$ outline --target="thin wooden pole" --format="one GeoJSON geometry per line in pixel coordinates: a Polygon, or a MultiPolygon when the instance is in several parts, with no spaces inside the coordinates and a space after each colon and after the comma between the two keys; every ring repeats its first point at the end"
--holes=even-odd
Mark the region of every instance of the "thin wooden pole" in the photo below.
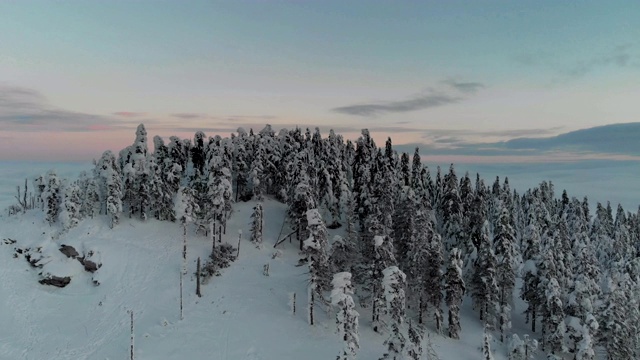
{"type": "Polygon", "coordinates": [[[134,360],[134,319],[133,310],[129,310],[130,316],[130,360],[134,360]]]}
{"type": "Polygon", "coordinates": [[[200,278],[201,266],[201,261],[200,257],[198,257],[197,262],[197,267],[196,278],[197,280],[196,295],[199,297],[203,296],[201,294],[200,278]]]}

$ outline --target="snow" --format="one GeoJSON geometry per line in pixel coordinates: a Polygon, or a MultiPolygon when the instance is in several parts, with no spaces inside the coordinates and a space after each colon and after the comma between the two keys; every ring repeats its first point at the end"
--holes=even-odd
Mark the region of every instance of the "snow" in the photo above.
{"type": "MultiPolygon", "coordinates": [[[[271,246],[277,239],[287,206],[267,197],[264,202],[265,211],[264,248],[258,249],[246,243],[241,246],[239,259],[203,285],[201,299],[195,295],[195,270],[197,257],[206,258],[212,246],[208,238],[193,235],[193,228],[189,225],[184,320],[180,320],[179,301],[179,275],[182,264],[182,229],[179,223],[159,222],[152,219],[143,222],[123,216],[119,224],[110,230],[108,218],[101,216],[84,220],[76,227],[62,233],[45,222],[45,214],[39,210],[28,211],[25,215],[0,217],[0,276],[3,280],[0,303],[0,359],[127,359],[129,354],[129,309],[135,314],[135,359],[310,359],[334,359],[342,348],[341,339],[335,333],[335,315],[325,313],[320,305],[315,308],[316,326],[308,326],[304,309],[292,315],[290,306],[291,294],[295,293],[297,304],[307,304],[307,267],[296,267],[299,257],[297,245],[286,242],[278,246],[283,255],[273,258],[271,246]],[[77,260],[68,258],[58,251],[61,244],[71,245],[82,254],[95,253],[91,258],[103,266],[94,274],[86,272],[77,260]],[[43,269],[32,268],[21,256],[13,258],[14,247],[42,247],[43,269]],[[72,282],[64,289],[38,284],[40,271],[60,276],[72,276],[72,282]],[[270,264],[269,277],[262,275],[263,264],[270,264]],[[5,244],[2,239],[16,239],[16,244],[5,244]]],[[[452,340],[435,333],[433,324],[428,322],[424,343],[430,338],[441,359],[478,359],[483,339],[483,327],[466,296],[461,307],[461,340],[452,340]]],[[[385,352],[383,343],[387,336],[374,333],[371,328],[369,308],[360,308],[356,300],[357,311],[361,314],[359,359],[377,359],[385,352]]],[[[234,204],[234,212],[223,239],[236,247],[239,233],[247,232],[254,202],[234,204]]],[[[40,168],[30,172],[3,167],[0,176],[1,184],[12,184],[10,192],[2,193],[0,204],[10,204],[16,186],[39,172],[40,168]]],[[[521,300],[515,299],[513,332],[527,333],[521,314],[525,306],[521,300]]],[[[73,164],[57,171],[61,178],[92,168],[90,164],[73,164]]],[[[506,345],[491,343],[496,360],[506,360],[506,345]]],[[[344,229],[329,230],[331,236],[340,235],[344,229]]],[[[381,246],[384,238],[376,237],[376,246],[381,246]]],[[[43,171],[56,165],[46,164],[43,171]]]]}
{"type": "Polygon", "coordinates": [[[374,237],[374,243],[375,247],[381,247],[384,242],[384,237],[382,236],[377,235],[375,236],[374,237]]]}

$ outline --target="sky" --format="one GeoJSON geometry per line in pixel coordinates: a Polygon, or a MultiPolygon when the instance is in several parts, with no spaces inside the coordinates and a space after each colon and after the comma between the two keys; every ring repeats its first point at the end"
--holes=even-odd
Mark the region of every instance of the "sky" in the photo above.
{"type": "Polygon", "coordinates": [[[319,127],[326,134],[330,128],[355,139],[362,128],[369,128],[379,145],[390,135],[395,144],[423,144],[428,148],[453,149],[466,144],[495,143],[521,137],[545,137],[596,126],[640,121],[640,2],[636,1],[348,1],[53,1],[9,0],[0,2],[0,160],[85,160],[98,157],[105,149],[117,150],[134,142],[136,125],[144,123],[150,135],[192,137],[196,130],[226,136],[241,126],[258,130],[268,123],[276,127],[319,127]]]}

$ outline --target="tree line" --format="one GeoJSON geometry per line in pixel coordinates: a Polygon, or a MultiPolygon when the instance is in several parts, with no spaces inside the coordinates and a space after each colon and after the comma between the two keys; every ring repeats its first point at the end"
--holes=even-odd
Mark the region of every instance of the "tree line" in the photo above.
{"type": "MultiPolygon", "coordinates": [[[[354,142],[332,131],[324,138],[319,130],[283,129],[277,133],[268,125],[257,133],[240,129],[226,138],[197,132],[192,140],[172,136],[166,144],[160,136],[153,137],[154,149],[149,151],[144,125],[139,125],[134,143],[118,152],[105,151],[91,173],[82,173],[76,181],[64,181],[51,172],[34,180],[38,200],[50,224],[59,222],[64,229],[75,226],[82,218],[106,215],[112,227],[124,216],[176,222],[183,212],[179,209],[188,205],[190,220],[205,234],[226,223],[236,201],[262,200],[266,195],[288,204],[287,221],[305,255],[310,272],[309,302],[342,306],[342,319],[354,319],[352,293],[363,307],[370,308],[374,331],[389,333],[387,358],[422,352],[416,344],[426,323],[455,340],[461,336],[460,307],[464,296],[470,296],[479,320],[509,346],[511,359],[530,358],[530,341],[520,341],[510,329],[517,296],[527,304],[524,316],[549,358],[594,359],[597,347],[603,349],[610,359],[630,359],[640,357],[640,303],[640,216],[618,206],[615,213],[609,204],[597,204],[593,215],[587,198],[570,197],[565,190],[557,197],[552,182],[545,181],[521,194],[510,189],[508,179],[487,182],[479,176],[458,175],[453,164],[447,170],[431,169],[422,162],[418,149],[412,154],[396,152],[389,137],[383,147],[378,147],[366,128],[354,142]],[[343,235],[328,239],[328,228],[341,228],[343,235]],[[342,289],[327,299],[331,287],[342,289]]],[[[262,206],[258,203],[251,228],[253,243],[261,243],[263,221],[262,206]]],[[[357,325],[354,334],[343,336],[351,341],[342,354],[343,358],[353,357],[357,348],[357,325]]],[[[342,325],[341,329],[354,329],[354,325],[342,325]]]]}

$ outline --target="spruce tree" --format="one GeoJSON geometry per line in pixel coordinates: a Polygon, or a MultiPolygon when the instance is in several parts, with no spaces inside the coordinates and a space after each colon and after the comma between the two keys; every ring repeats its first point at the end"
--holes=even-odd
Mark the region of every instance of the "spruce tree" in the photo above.
{"type": "Polygon", "coordinates": [[[61,188],[61,181],[54,170],[50,170],[47,174],[45,180],[46,186],[42,195],[46,211],[46,220],[51,225],[58,221],[58,218],[60,211],[62,197],[61,188]]]}
{"type": "Polygon", "coordinates": [[[258,203],[253,207],[253,212],[251,216],[250,232],[251,236],[251,242],[258,247],[260,247],[262,243],[263,239],[264,220],[263,213],[263,208],[262,203],[258,203]]]}
{"type": "Polygon", "coordinates": [[[561,299],[561,290],[557,280],[551,277],[547,283],[545,295],[546,295],[546,300],[543,306],[542,318],[543,334],[543,350],[546,350],[551,358],[556,358],[560,359],[567,351],[564,338],[566,332],[564,308],[561,299]]]}
{"type": "Polygon", "coordinates": [[[448,334],[450,338],[459,339],[460,333],[460,317],[459,312],[465,290],[465,286],[462,275],[462,263],[460,251],[456,248],[452,248],[450,256],[449,263],[445,277],[446,303],[449,309],[448,316],[448,334]]]}
{"type": "Polygon", "coordinates": [[[420,329],[414,326],[411,321],[409,321],[408,334],[407,332],[409,342],[406,347],[406,354],[408,359],[414,360],[418,360],[422,359],[423,349],[422,343],[423,339],[423,335],[420,329]]]}
{"type": "Polygon", "coordinates": [[[405,351],[406,339],[403,332],[403,326],[405,314],[405,297],[406,275],[396,266],[387,267],[383,272],[383,279],[382,283],[386,304],[384,313],[387,319],[386,323],[389,331],[389,336],[385,343],[387,347],[387,351],[381,359],[391,359],[396,360],[404,359],[405,351]]]}
{"type": "Polygon", "coordinates": [[[81,219],[81,189],[76,183],[72,183],[64,187],[64,199],[62,203],[62,210],[59,215],[64,229],[67,230],[78,225],[81,219]]]}
{"type": "Polygon", "coordinates": [[[477,258],[473,263],[471,281],[469,285],[471,298],[473,299],[474,307],[479,310],[480,320],[492,328],[496,321],[496,310],[499,304],[499,289],[496,276],[496,268],[497,260],[494,253],[492,243],[488,233],[488,222],[481,228],[480,239],[480,247],[477,258]]]}
{"type": "Polygon", "coordinates": [[[331,283],[333,289],[331,293],[331,304],[337,309],[336,318],[337,329],[339,334],[342,338],[344,344],[342,349],[336,360],[355,360],[359,346],[358,321],[359,314],[355,309],[355,304],[352,297],[353,293],[353,286],[351,282],[351,274],[348,272],[341,272],[335,274],[331,283]]]}
{"type": "Polygon", "coordinates": [[[514,231],[511,225],[508,211],[500,202],[498,206],[499,215],[496,223],[494,240],[496,259],[496,281],[499,291],[499,297],[498,301],[499,309],[499,329],[501,334],[500,341],[504,342],[505,333],[510,329],[511,317],[511,307],[513,291],[515,286],[516,274],[516,248],[514,231]]]}
{"type": "Polygon", "coordinates": [[[309,321],[312,326],[314,324],[313,309],[316,300],[324,301],[322,292],[329,289],[330,281],[330,271],[327,253],[328,247],[327,230],[323,220],[317,209],[312,209],[307,211],[307,221],[309,234],[309,238],[303,242],[303,249],[308,263],[310,276],[309,285],[309,321]]]}

